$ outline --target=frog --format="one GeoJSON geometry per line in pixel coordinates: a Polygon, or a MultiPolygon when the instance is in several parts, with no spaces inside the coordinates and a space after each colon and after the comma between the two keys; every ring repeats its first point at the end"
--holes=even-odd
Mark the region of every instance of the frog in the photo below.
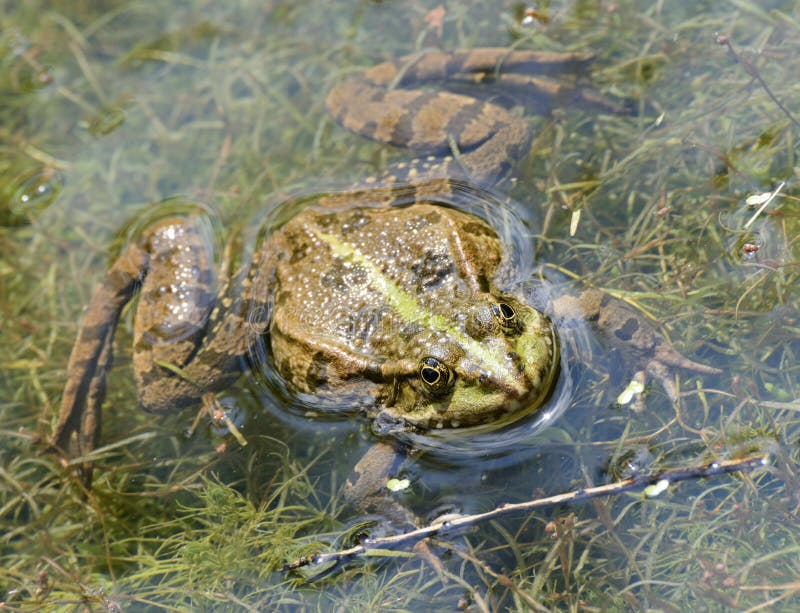
{"type": "MultiPolygon", "coordinates": [[[[451,205],[448,196],[466,185],[496,184],[531,147],[532,131],[524,117],[508,109],[491,92],[498,83],[513,93],[523,91],[540,113],[568,103],[617,114],[626,106],[606,99],[584,80],[592,57],[586,54],[483,48],[459,51],[433,51],[383,62],[343,81],[327,95],[327,110],[340,125],[365,137],[412,150],[421,156],[390,165],[382,176],[367,176],[350,189],[317,196],[270,228],[263,242],[237,271],[217,271],[200,223],[193,215],[169,215],[153,223],[124,248],[89,301],[70,357],[62,403],[50,444],[61,452],[81,459],[82,482],[89,488],[93,467],[88,458],[100,440],[102,408],[117,323],[125,306],[139,293],[134,321],[133,368],[139,405],[149,413],[168,414],[194,406],[232,386],[256,362],[267,363],[290,393],[302,396],[308,405],[364,415],[375,423],[390,424],[354,470],[345,487],[345,497],[361,510],[386,507],[385,477],[395,467],[403,449],[390,434],[406,429],[418,432],[500,428],[532,414],[547,403],[562,368],[558,324],[571,318],[592,321],[639,356],[647,371],[660,380],[671,400],[678,401],[670,370],[676,367],[707,374],[719,371],[683,357],[643,315],[596,289],[559,297],[545,311],[530,304],[524,294],[497,281],[507,258],[504,245],[489,219],[451,205]],[[432,83],[443,84],[457,91],[424,89],[432,83]],[[482,94],[460,93],[477,87],[482,94]]],[[[415,521],[396,505],[391,511],[401,524],[415,521]]]]}

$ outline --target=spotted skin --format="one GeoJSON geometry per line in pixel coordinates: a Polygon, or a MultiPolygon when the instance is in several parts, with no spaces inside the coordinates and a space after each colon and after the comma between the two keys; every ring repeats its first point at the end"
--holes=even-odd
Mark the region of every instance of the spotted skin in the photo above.
{"type": "MultiPolygon", "coordinates": [[[[438,205],[419,203],[407,207],[361,208],[352,203],[343,212],[313,209],[297,215],[272,236],[262,253],[268,259],[279,253],[275,266],[274,304],[270,324],[271,355],[281,356],[276,365],[283,379],[297,391],[316,394],[316,402],[324,402],[326,392],[334,405],[355,406],[374,417],[377,413],[420,428],[462,427],[499,420],[521,406],[539,405],[548,393],[557,369],[558,348],[551,322],[518,297],[501,292],[492,284],[503,255],[499,239],[490,226],[475,216],[438,205]],[[419,380],[420,362],[429,355],[446,364],[458,379],[452,390],[442,397],[425,394],[419,380]],[[502,330],[491,310],[498,303],[510,306],[521,322],[518,329],[502,330]],[[320,376],[319,361],[325,362],[324,376],[320,376]]],[[[268,260],[254,266],[253,271],[272,270],[268,260]]]]}
{"type": "MultiPolygon", "coordinates": [[[[58,422],[51,439],[54,447],[76,458],[89,454],[98,443],[101,427],[101,408],[105,395],[105,379],[112,362],[112,340],[121,311],[139,289],[141,303],[149,308],[138,310],[134,330],[134,374],[140,406],[151,412],[166,413],[197,404],[205,393],[219,391],[232,385],[240,375],[246,353],[245,314],[249,307],[242,295],[229,292],[232,284],[226,283],[215,293],[210,254],[192,218],[170,217],[147,229],[140,240],[128,246],[109,271],[90,301],[71,354],[58,422]]],[[[92,465],[88,462],[81,466],[83,483],[91,484],[92,465]]]]}
{"type": "MultiPolygon", "coordinates": [[[[421,428],[457,427],[501,419],[521,406],[542,403],[557,373],[558,347],[550,319],[529,307],[518,297],[499,294],[492,282],[504,254],[493,228],[477,217],[427,204],[448,199],[460,186],[453,177],[468,177],[480,183],[495,183],[531,147],[529,124],[486,95],[474,97],[459,92],[475,85],[501,86],[508,93],[527,96],[526,105],[542,113],[560,104],[574,104],[616,113],[626,109],[605,100],[584,83],[591,56],[483,49],[463,52],[435,52],[381,64],[333,89],[326,102],[332,115],[343,126],[362,135],[416,151],[424,157],[393,165],[382,179],[368,178],[350,191],[325,196],[273,234],[249,264],[233,275],[213,275],[214,259],[192,215],[161,219],[124,250],[92,297],[72,351],[53,446],[74,457],[87,457],[99,441],[106,374],[111,365],[113,333],[122,310],[140,288],[134,335],[134,370],[140,404],[149,411],[164,413],[199,404],[204,394],[223,390],[233,384],[266,337],[275,366],[291,388],[377,416],[383,414],[421,428]],[[420,362],[427,357],[412,347],[421,347],[457,374],[450,397],[420,394],[420,362]],[[497,323],[500,300],[520,315],[514,326],[497,323]],[[422,91],[411,87],[436,82],[458,91],[422,91]],[[335,320],[344,313],[370,315],[362,319],[335,320]],[[422,238],[407,240],[415,227],[422,238]],[[390,335],[381,327],[391,321],[390,335]]],[[[667,365],[703,370],[679,356],[644,319],[590,293],[556,302],[555,314],[589,318],[610,330],[610,336],[644,353],[650,370],[666,380],[667,365]]],[[[371,469],[368,454],[356,474],[366,478],[366,489],[353,480],[351,491],[375,490],[391,461],[385,444],[371,469]]],[[[91,463],[82,464],[84,483],[91,483],[91,463]]]]}

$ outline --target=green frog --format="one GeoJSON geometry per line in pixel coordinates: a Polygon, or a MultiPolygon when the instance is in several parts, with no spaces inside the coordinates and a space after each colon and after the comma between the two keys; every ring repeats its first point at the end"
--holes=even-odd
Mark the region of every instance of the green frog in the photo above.
{"type": "MultiPolygon", "coordinates": [[[[448,195],[463,185],[454,177],[467,177],[481,184],[496,182],[531,145],[529,123],[483,92],[482,98],[454,92],[422,90],[419,84],[444,82],[456,90],[498,83],[507,91],[533,93],[538,111],[569,102],[617,113],[621,109],[581,82],[590,56],[481,48],[473,51],[435,52],[384,63],[344,82],[328,95],[327,107],[340,124],[365,136],[421,152],[423,157],[391,166],[383,178],[369,177],[353,190],[319,196],[272,229],[243,269],[216,280],[214,260],[197,219],[191,215],[162,218],[125,249],[91,299],[72,352],[61,409],[51,443],[64,452],[86,457],[98,443],[107,372],[111,364],[113,335],[121,311],[138,289],[140,295],[135,317],[133,363],[139,402],[145,410],[162,414],[201,404],[202,398],[230,387],[255,360],[266,360],[291,392],[317,402],[417,431],[500,427],[534,411],[546,402],[559,375],[560,350],[555,322],[567,318],[589,319],[634,351],[675,399],[669,366],[715,372],[680,356],[645,318],[595,289],[557,299],[547,314],[532,307],[523,295],[498,283],[497,276],[506,259],[503,243],[490,223],[476,214],[445,205],[448,195]]],[[[360,504],[381,488],[395,458],[394,444],[378,443],[358,465],[346,489],[347,497],[360,504]]],[[[91,464],[83,465],[85,481],[91,479],[91,464]]]]}

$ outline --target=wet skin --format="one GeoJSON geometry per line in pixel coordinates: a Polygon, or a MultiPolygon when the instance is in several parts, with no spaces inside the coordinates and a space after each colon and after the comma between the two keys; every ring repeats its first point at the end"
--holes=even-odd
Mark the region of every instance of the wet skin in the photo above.
{"type": "MultiPolygon", "coordinates": [[[[270,233],[247,266],[217,282],[213,259],[194,216],[171,216],[156,222],[122,253],[91,300],[71,356],[59,420],[51,442],[59,449],[77,456],[87,455],[99,441],[101,408],[115,327],[123,307],[140,287],[134,332],[134,373],[140,405],[150,412],[165,413],[200,404],[203,397],[233,385],[258,347],[265,347],[268,359],[290,389],[325,404],[418,430],[505,424],[531,412],[546,400],[558,375],[559,345],[553,319],[576,318],[594,321],[609,337],[629,348],[674,400],[677,396],[668,368],[675,366],[706,372],[715,370],[683,359],[644,317],[595,289],[556,299],[549,317],[527,304],[523,296],[496,287],[495,276],[504,259],[503,244],[490,224],[473,214],[437,204],[458,185],[451,177],[469,177],[482,184],[493,183],[527,152],[531,138],[528,122],[495,103],[458,93],[417,89],[418,84],[445,82],[461,90],[465,85],[506,79],[505,90],[535,92],[533,107],[543,112],[566,101],[612,113],[624,109],[578,83],[590,57],[478,48],[473,51],[428,54],[381,64],[341,84],[328,95],[328,109],[340,124],[362,135],[423,153],[422,158],[393,165],[382,179],[368,178],[355,190],[323,196],[270,233]],[[565,82],[548,79],[554,73],[571,75],[565,82]],[[453,143],[461,154],[450,157],[453,143]]],[[[346,489],[347,497],[366,509],[393,464],[394,446],[379,442],[358,465],[346,489]]],[[[92,465],[85,464],[84,479],[89,483],[92,465]]]]}

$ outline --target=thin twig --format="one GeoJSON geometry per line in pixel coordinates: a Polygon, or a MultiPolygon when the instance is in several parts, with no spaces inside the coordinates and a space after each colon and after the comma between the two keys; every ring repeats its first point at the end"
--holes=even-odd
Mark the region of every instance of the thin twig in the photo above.
{"type": "Polygon", "coordinates": [[[766,93],[795,126],[800,127],[800,123],[793,115],[778,99],[773,93],[768,85],[762,77],[759,70],[754,63],[738,54],[727,36],[721,35],[717,37],[717,43],[726,46],[732,56],[742,67],[747,74],[757,80],[766,93]]]}
{"type": "Polygon", "coordinates": [[[768,464],[768,457],[760,455],[736,460],[730,460],[648,474],[637,474],[627,479],[599,486],[577,490],[552,496],[519,503],[508,503],[486,512],[477,514],[450,516],[413,531],[379,538],[367,538],[357,545],[348,549],[307,556],[284,566],[283,570],[290,570],[308,566],[335,563],[334,567],[326,570],[323,574],[327,574],[340,565],[358,557],[373,552],[411,546],[425,538],[443,535],[484,522],[513,514],[567,503],[572,504],[603,496],[616,495],[632,490],[654,486],[658,488],[648,495],[655,496],[670,484],[686,480],[704,478],[736,472],[747,472],[768,464]]]}

